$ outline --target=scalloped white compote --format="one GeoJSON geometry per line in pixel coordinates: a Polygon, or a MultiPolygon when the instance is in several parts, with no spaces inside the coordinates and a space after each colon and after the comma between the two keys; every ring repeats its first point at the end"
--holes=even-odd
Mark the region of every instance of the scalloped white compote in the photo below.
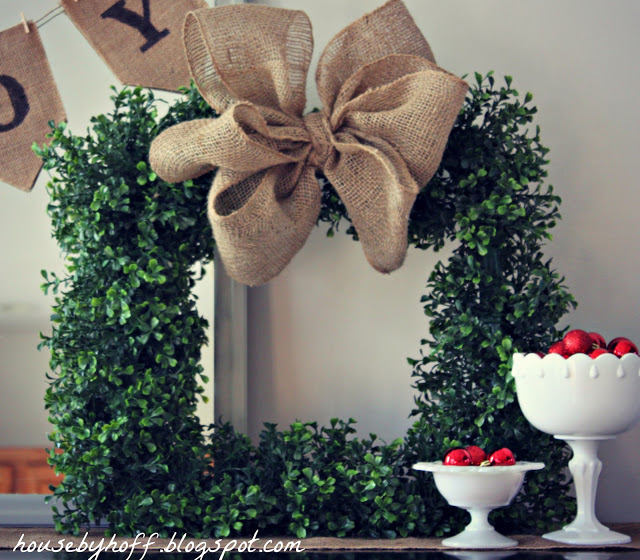
{"type": "Polygon", "coordinates": [[[593,359],[585,354],[574,354],[567,359],[557,354],[540,355],[515,353],[513,359],[512,373],[516,383],[518,402],[525,417],[535,428],[568,442],[573,451],[573,457],[569,463],[576,491],[578,512],[574,521],[560,530],[543,536],[548,539],[569,544],[590,545],[623,544],[631,541],[630,537],[610,530],[599,522],[594,514],[598,478],[603,464],[596,455],[601,440],[611,439],[632,427],[640,418],[640,355],[626,354],[619,358],[612,354],[604,354],[593,359]]]}

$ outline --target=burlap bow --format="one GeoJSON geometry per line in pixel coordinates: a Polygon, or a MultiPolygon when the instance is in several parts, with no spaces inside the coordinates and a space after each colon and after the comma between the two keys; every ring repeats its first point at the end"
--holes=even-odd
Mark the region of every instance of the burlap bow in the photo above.
{"type": "Polygon", "coordinates": [[[209,215],[220,254],[229,275],[243,284],[258,285],[275,277],[302,247],[316,222],[321,207],[321,190],[314,174],[320,169],[343,200],[371,266],[382,272],[392,272],[402,264],[406,251],[409,213],[420,188],[426,185],[437,169],[451,129],[466,95],[467,83],[437,66],[428,44],[401,0],[392,0],[349,26],[331,40],[319,60],[316,79],[323,110],[303,116],[306,81],[313,45],[310,21],[304,12],[256,5],[235,5],[194,11],[187,16],[183,33],[190,70],[201,94],[221,117],[180,123],[164,131],[151,145],[150,165],[163,180],[175,182],[193,178],[219,167],[209,197],[209,215]]]}

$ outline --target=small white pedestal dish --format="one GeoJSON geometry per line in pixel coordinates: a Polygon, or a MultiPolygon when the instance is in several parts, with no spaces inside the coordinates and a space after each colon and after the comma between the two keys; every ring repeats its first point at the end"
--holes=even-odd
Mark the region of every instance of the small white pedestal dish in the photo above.
{"type": "Polygon", "coordinates": [[[517,494],[522,486],[526,471],[544,469],[544,463],[521,462],[511,466],[492,466],[488,467],[470,466],[447,466],[440,462],[423,462],[413,465],[414,469],[433,473],[435,484],[439,491],[449,504],[470,511],[471,521],[462,532],[455,536],[442,540],[443,545],[457,548],[496,549],[515,546],[518,542],[499,534],[488,521],[488,515],[494,509],[508,505],[517,494]]]}
{"type": "Polygon", "coordinates": [[[610,530],[599,522],[595,515],[595,505],[598,479],[602,466],[597,451],[601,441],[613,438],[632,427],[640,417],[640,356],[630,353],[619,358],[611,354],[604,354],[594,359],[584,354],[576,354],[566,359],[556,354],[550,354],[542,358],[536,354],[517,354],[513,358],[513,372],[519,404],[524,415],[534,427],[567,442],[573,450],[573,457],[569,463],[575,486],[578,512],[574,521],[558,531],[542,535],[547,539],[568,544],[591,545],[625,544],[631,541],[630,537],[610,530]]]}

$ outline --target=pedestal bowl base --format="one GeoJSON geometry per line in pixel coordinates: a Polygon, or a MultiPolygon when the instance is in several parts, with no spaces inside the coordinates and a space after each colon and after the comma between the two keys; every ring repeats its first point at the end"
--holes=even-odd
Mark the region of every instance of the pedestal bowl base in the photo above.
{"type": "Polygon", "coordinates": [[[480,530],[466,529],[457,535],[446,539],[442,540],[442,544],[449,547],[459,548],[480,549],[478,548],[495,549],[513,547],[517,545],[518,541],[505,537],[492,528],[480,530]]]}
{"type": "Polygon", "coordinates": [[[548,533],[543,535],[545,539],[566,544],[581,545],[607,545],[626,544],[632,541],[631,537],[609,529],[599,523],[600,527],[590,528],[583,528],[575,527],[573,523],[560,530],[548,533]]]}

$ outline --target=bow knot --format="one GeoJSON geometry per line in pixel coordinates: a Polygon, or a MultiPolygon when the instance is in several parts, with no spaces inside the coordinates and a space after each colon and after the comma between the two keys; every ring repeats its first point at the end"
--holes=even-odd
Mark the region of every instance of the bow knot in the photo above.
{"type": "Polygon", "coordinates": [[[333,135],[327,117],[320,112],[313,112],[304,116],[304,124],[310,136],[312,146],[307,160],[308,164],[314,167],[322,169],[329,158],[332,152],[333,145],[332,144],[333,135]]]}
{"type": "Polygon", "coordinates": [[[314,174],[320,168],[343,202],[369,262],[377,271],[390,272],[401,266],[406,252],[409,215],[417,194],[437,171],[449,134],[466,95],[467,83],[437,66],[430,48],[401,0],[392,0],[347,27],[329,42],[318,63],[316,79],[322,110],[304,116],[306,79],[312,53],[311,23],[303,12],[257,5],[234,5],[198,10],[187,15],[184,31],[185,49],[193,78],[204,99],[220,114],[219,118],[183,122],[164,131],[153,142],[149,157],[152,168],[166,181],[184,181],[218,168],[209,196],[208,212],[219,253],[229,275],[243,284],[258,285],[278,275],[302,246],[316,223],[321,207],[322,192],[314,174]]]}

